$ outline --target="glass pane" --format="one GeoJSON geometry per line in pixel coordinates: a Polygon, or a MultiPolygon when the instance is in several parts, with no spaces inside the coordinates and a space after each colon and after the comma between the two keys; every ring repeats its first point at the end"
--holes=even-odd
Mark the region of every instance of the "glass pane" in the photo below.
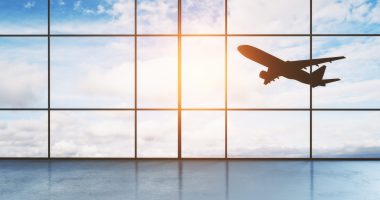
{"type": "Polygon", "coordinates": [[[309,157],[309,112],[303,111],[230,111],[228,114],[228,157],[259,157],[270,158],[274,157],[279,158],[284,157],[293,158],[304,157],[309,157]]]}
{"type": "Polygon", "coordinates": [[[48,157],[48,119],[47,112],[39,111],[0,111],[0,157],[48,157]]]}
{"type": "Polygon", "coordinates": [[[273,0],[269,1],[265,0],[230,0],[228,3],[228,27],[229,33],[265,33],[270,34],[279,33],[308,34],[310,30],[310,5],[308,0],[273,0]]]}
{"type": "Polygon", "coordinates": [[[183,157],[225,157],[224,153],[225,144],[224,146],[225,136],[225,115],[224,111],[216,111],[212,112],[208,111],[183,111],[182,114],[182,153],[183,157]]]}
{"type": "Polygon", "coordinates": [[[137,83],[138,91],[138,108],[144,108],[152,107],[155,108],[176,108],[178,104],[178,62],[178,45],[176,37],[142,37],[138,39],[138,74],[138,85],[137,83]]]}
{"type": "Polygon", "coordinates": [[[51,153],[52,157],[134,157],[134,112],[128,111],[51,111],[51,153]]]}
{"type": "Polygon", "coordinates": [[[47,0],[17,1],[4,0],[0,2],[0,28],[0,34],[46,34],[48,27],[47,23],[48,19],[48,4],[47,0]]]}
{"type": "Polygon", "coordinates": [[[264,86],[264,81],[260,76],[261,71],[267,71],[268,68],[253,61],[242,55],[237,49],[241,45],[251,45],[264,51],[285,61],[290,60],[302,60],[309,59],[309,37],[234,37],[229,39],[228,66],[228,101],[229,107],[236,107],[245,108],[249,107],[260,108],[309,108],[310,92],[309,94],[310,86],[309,85],[290,79],[281,76],[268,84],[264,86]]]}
{"type": "Polygon", "coordinates": [[[346,59],[336,61],[331,63],[327,63],[327,66],[324,78],[340,78],[340,81],[329,84],[324,87],[317,87],[313,89],[313,106],[321,108],[380,108],[380,97],[379,93],[380,83],[380,61],[378,58],[378,53],[380,50],[380,38],[376,37],[313,37],[313,57],[317,58],[321,57],[342,56],[346,56],[346,59]]]}
{"type": "Polygon", "coordinates": [[[47,39],[43,38],[0,38],[0,108],[46,108],[48,99],[48,86],[47,43],[47,39]]]}
{"type": "Polygon", "coordinates": [[[380,17],[379,19],[380,6],[379,2],[375,0],[345,1],[338,0],[313,0],[313,32],[316,33],[361,33],[365,34],[370,33],[379,33],[380,29],[380,17]]]}
{"type": "Polygon", "coordinates": [[[225,98],[225,84],[224,42],[224,38],[216,37],[190,37],[182,39],[182,104],[184,108],[205,107],[215,107],[224,108],[225,98]]]}
{"type": "Polygon", "coordinates": [[[105,107],[109,108],[130,107],[134,107],[134,47],[132,38],[102,38],[93,37],[89,38],[53,38],[51,49],[51,98],[52,107],[71,107],[80,108],[105,107]]]}
{"type": "Polygon", "coordinates": [[[208,33],[215,33],[224,34],[225,9],[224,0],[201,1],[187,0],[182,0],[182,33],[197,33],[201,34],[208,33]]]}
{"type": "Polygon", "coordinates": [[[313,113],[313,157],[324,157],[369,158],[373,157],[380,158],[380,136],[379,132],[380,128],[380,113],[375,111],[317,111],[313,113]]]}
{"type": "Polygon", "coordinates": [[[178,111],[142,111],[138,113],[138,119],[137,123],[138,127],[137,137],[138,153],[138,157],[160,157],[164,158],[169,157],[177,157],[178,137],[177,135],[178,131],[178,111]]]}
{"type": "Polygon", "coordinates": [[[134,0],[118,0],[114,1],[110,0],[91,0],[87,1],[73,0],[51,0],[51,32],[57,34],[134,34],[134,0]]]}
{"type": "Polygon", "coordinates": [[[140,34],[177,34],[178,32],[177,24],[178,18],[178,0],[137,0],[137,21],[138,23],[137,28],[137,32],[140,34]]]}

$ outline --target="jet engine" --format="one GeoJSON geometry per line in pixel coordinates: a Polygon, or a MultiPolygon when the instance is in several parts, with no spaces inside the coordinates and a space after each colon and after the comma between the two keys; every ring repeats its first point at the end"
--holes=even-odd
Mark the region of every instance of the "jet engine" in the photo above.
{"type": "Polygon", "coordinates": [[[262,71],[259,73],[259,77],[265,80],[269,78],[269,75],[267,71],[262,71]]]}

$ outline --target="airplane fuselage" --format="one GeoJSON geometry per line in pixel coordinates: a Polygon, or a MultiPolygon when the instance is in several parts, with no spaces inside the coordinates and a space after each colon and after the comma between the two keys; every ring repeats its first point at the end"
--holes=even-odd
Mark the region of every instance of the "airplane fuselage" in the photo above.
{"type": "Polygon", "coordinates": [[[296,80],[303,83],[308,84],[309,84],[312,82],[312,78],[311,74],[301,69],[302,70],[295,70],[290,67],[287,67],[286,65],[284,66],[279,68],[279,76],[282,76],[286,78],[296,80]],[[283,69],[285,70],[280,70],[283,69]]]}
{"type": "Polygon", "coordinates": [[[310,84],[311,80],[311,75],[308,73],[302,70],[294,69],[290,67],[287,67],[288,63],[279,58],[276,57],[268,53],[257,48],[251,48],[254,50],[254,54],[250,55],[251,58],[254,57],[254,60],[258,63],[265,66],[272,66],[273,70],[268,70],[269,76],[274,77],[278,76],[282,76],[286,78],[296,80],[303,83],[308,84],[310,84]]]}

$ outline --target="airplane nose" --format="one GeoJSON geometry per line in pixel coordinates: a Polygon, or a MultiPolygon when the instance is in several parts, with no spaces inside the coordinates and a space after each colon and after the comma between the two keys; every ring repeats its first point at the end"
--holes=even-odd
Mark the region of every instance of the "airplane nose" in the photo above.
{"type": "Polygon", "coordinates": [[[241,46],[237,46],[239,47],[237,48],[240,53],[242,53],[242,50],[243,52],[246,45],[239,45],[241,46]]]}
{"type": "Polygon", "coordinates": [[[246,45],[241,45],[240,46],[239,45],[237,49],[239,50],[237,51],[241,51],[244,47],[246,45]]]}

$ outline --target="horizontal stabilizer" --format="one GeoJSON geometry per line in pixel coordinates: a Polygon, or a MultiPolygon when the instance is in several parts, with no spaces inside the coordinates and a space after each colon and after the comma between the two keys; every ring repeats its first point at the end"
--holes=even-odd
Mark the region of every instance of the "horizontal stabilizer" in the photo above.
{"type": "Polygon", "coordinates": [[[334,78],[336,79],[324,79],[322,80],[323,84],[325,84],[326,86],[326,84],[338,81],[342,80],[338,78],[334,78]]]}
{"type": "Polygon", "coordinates": [[[341,80],[342,79],[337,78],[335,79],[326,79],[320,80],[320,81],[313,84],[312,83],[312,87],[322,86],[326,86],[326,84],[334,82],[341,80]]]}

